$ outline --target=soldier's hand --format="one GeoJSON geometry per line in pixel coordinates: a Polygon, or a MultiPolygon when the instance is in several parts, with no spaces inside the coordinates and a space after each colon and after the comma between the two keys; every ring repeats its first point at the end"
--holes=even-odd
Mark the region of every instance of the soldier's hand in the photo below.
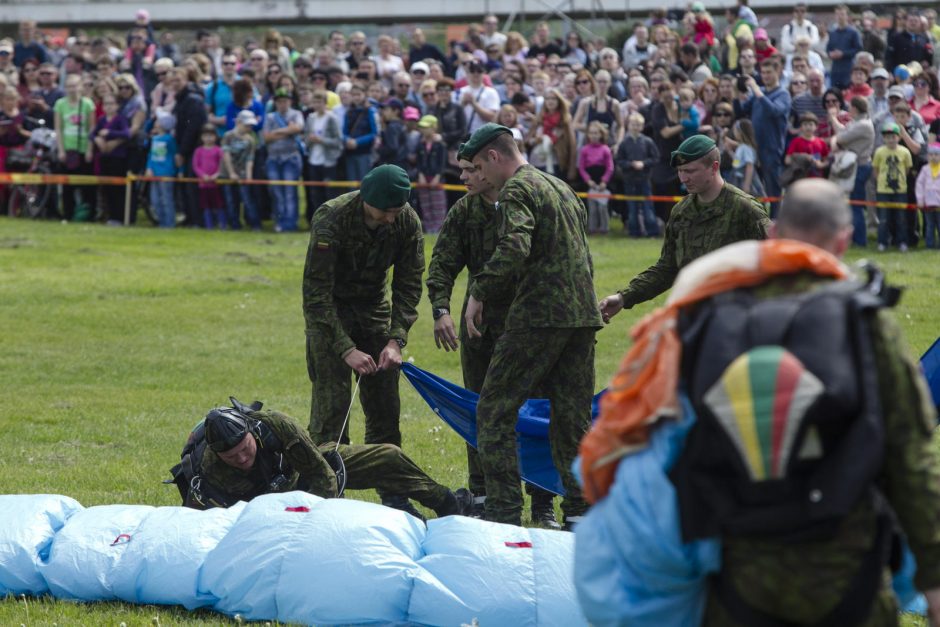
{"type": "Polygon", "coordinates": [[[389,342],[380,354],[379,358],[378,369],[383,370],[400,367],[402,363],[401,350],[396,340],[390,340],[389,342]]]}
{"type": "Polygon", "coordinates": [[[448,352],[458,350],[458,340],[454,322],[449,314],[444,314],[434,322],[434,334],[435,342],[438,348],[443,348],[448,352]]]}
{"type": "Polygon", "coordinates": [[[467,324],[467,329],[470,336],[476,338],[482,337],[482,333],[478,330],[477,325],[482,323],[483,303],[471,295],[468,301],[465,316],[465,320],[467,324]]]}
{"type": "Polygon", "coordinates": [[[374,374],[377,370],[376,364],[371,356],[357,349],[353,349],[344,359],[345,363],[356,372],[361,375],[365,375],[374,374]]]}
{"type": "Polygon", "coordinates": [[[623,309],[623,300],[620,294],[618,293],[606,297],[599,302],[598,306],[603,320],[605,324],[610,322],[608,321],[623,309]]]}

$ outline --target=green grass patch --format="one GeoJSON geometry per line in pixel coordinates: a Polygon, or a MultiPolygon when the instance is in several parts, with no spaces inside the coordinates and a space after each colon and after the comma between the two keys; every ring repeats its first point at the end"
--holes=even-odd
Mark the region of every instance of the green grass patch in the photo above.
{"type": "MultiPolygon", "coordinates": [[[[311,390],[306,371],[300,285],[308,239],[307,235],[140,228],[125,229],[0,218],[0,382],[2,450],[0,458],[0,494],[53,493],[71,496],[86,506],[117,503],[179,505],[177,489],[163,485],[192,425],[213,405],[226,403],[230,394],[245,402],[258,399],[307,423],[311,390]]],[[[0,624],[151,624],[155,616],[163,624],[217,624],[226,620],[213,613],[115,603],[77,604],[49,599],[0,601],[0,624]]],[[[932,250],[907,253],[870,254],[886,271],[891,281],[908,287],[896,313],[914,353],[920,355],[938,335],[936,286],[940,283],[940,256],[932,250]]],[[[437,419],[405,380],[401,381],[403,449],[435,479],[454,488],[466,483],[465,450],[461,440],[437,419]]],[[[661,241],[623,238],[616,223],[614,233],[591,239],[598,297],[614,292],[658,257],[661,241]]],[[[429,302],[424,298],[403,357],[452,381],[461,381],[458,356],[435,348],[429,302]]],[[[598,335],[596,368],[598,388],[605,386],[629,344],[629,326],[662,302],[664,297],[622,314],[598,335]]],[[[362,442],[363,420],[357,404],[351,418],[352,440],[362,442]]],[[[351,493],[352,498],[376,501],[374,491],[351,493]]],[[[462,280],[456,288],[455,308],[465,288],[462,280]]],[[[425,239],[428,260],[435,239],[425,239]]]]}

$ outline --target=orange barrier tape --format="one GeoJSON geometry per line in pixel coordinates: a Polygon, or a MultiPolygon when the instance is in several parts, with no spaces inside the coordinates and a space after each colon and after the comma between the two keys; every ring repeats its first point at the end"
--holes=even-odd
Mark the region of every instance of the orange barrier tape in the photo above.
{"type": "MultiPolygon", "coordinates": [[[[167,181],[181,183],[198,183],[202,181],[196,178],[148,176],[129,174],[125,177],[107,177],[87,175],[14,173],[0,173],[0,184],[15,184],[38,185],[42,184],[83,185],[127,185],[137,181],[167,181]]],[[[231,185],[235,184],[250,185],[309,187],[350,188],[354,189],[360,186],[360,181],[305,181],[216,179],[218,185],[231,185]]],[[[685,196],[641,196],[610,193],[578,192],[578,196],[584,199],[600,199],[632,201],[678,202],[685,196]]],[[[906,203],[850,200],[849,205],[879,207],[892,209],[919,210],[916,205],[906,203]]],[[[431,188],[462,192],[466,189],[464,185],[442,184],[435,186],[426,184],[412,183],[413,188],[431,188]]],[[[763,197],[757,199],[764,203],[779,202],[781,197],[763,197]]]]}

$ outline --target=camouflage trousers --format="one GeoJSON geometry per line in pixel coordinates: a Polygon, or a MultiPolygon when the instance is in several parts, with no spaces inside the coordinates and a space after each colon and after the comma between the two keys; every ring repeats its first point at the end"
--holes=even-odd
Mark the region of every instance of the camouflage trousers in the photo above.
{"type": "MultiPolygon", "coordinates": [[[[390,444],[341,445],[338,450],[345,466],[347,479],[346,488],[356,490],[376,489],[380,493],[398,494],[415,500],[422,505],[440,513],[449,500],[450,490],[432,479],[397,446],[390,444]]],[[[331,442],[318,447],[321,453],[332,451],[337,446],[331,442]]]]}
{"type": "Polygon", "coordinates": [[[477,439],[487,496],[486,505],[486,520],[516,524],[521,524],[522,499],[516,445],[515,428],[519,408],[537,388],[550,400],[552,409],[549,437],[553,460],[567,493],[561,506],[566,519],[583,514],[588,509],[571,469],[580,441],[591,424],[591,406],[594,387],[594,328],[536,328],[522,331],[507,331],[498,339],[483,385],[477,409],[477,439]]]}
{"type": "MultiPolygon", "coordinates": [[[[348,428],[344,433],[340,433],[351,399],[353,370],[328,346],[308,336],[306,344],[306,354],[308,374],[312,384],[311,410],[308,430],[315,444],[332,441],[338,441],[349,444],[348,428]]],[[[400,370],[395,369],[361,377],[359,386],[359,398],[365,417],[365,444],[388,443],[401,447],[399,381],[400,370]]],[[[389,338],[384,335],[351,336],[358,349],[371,355],[376,363],[389,338]]]]}
{"type": "MultiPolygon", "coordinates": [[[[461,324],[460,333],[460,353],[464,387],[469,390],[477,393],[481,391],[497,340],[502,331],[501,327],[495,332],[491,324],[480,338],[470,338],[466,331],[465,324],[461,324]]],[[[473,494],[478,497],[487,495],[484,476],[477,449],[467,443],[467,454],[469,477],[468,487],[473,494]]],[[[532,484],[525,483],[525,491],[531,498],[533,510],[551,508],[555,494],[532,484]]]]}

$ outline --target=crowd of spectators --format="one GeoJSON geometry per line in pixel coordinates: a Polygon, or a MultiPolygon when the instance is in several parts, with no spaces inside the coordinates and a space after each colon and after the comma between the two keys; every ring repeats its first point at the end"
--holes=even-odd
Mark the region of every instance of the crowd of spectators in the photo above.
{"type": "MultiPolygon", "coordinates": [[[[940,246],[934,210],[940,202],[940,97],[937,74],[940,34],[935,11],[898,8],[887,24],[870,12],[855,15],[845,4],[814,19],[800,3],[779,30],[740,0],[717,22],[698,0],[678,11],[657,10],[631,26],[626,41],[615,49],[575,22],[559,39],[543,21],[529,34],[499,31],[499,18],[490,14],[442,51],[415,28],[408,43],[384,34],[370,40],[362,31],[333,31],[320,45],[303,50],[274,29],[234,46],[209,31],[197,31],[192,47],[178,44],[171,30],[156,31],[144,9],[121,43],[77,31],[65,41],[44,37],[33,22],[21,23],[17,40],[0,40],[0,167],[22,148],[39,122],[57,130],[59,169],[69,173],[180,175],[199,178],[199,184],[151,184],[151,201],[161,226],[174,226],[177,214],[188,225],[258,229],[270,213],[277,231],[296,231],[300,222],[298,193],[306,193],[306,220],[321,203],[343,191],[342,187],[244,184],[251,180],[358,181],[377,163],[400,164],[419,185],[413,199],[431,233],[460,192],[443,192],[440,183],[459,184],[456,147],[477,127],[494,120],[511,128],[531,163],[592,194],[589,204],[591,232],[607,232],[610,212],[620,212],[629,236],[658,236],[672,202],[606,201],[605,192],[672,197],[684,193],[668,158],[689,135],[707,134],[720,145],[724,177],[754,195],[776,198],[797,178],[821,176],[837,181],[852,199],[911,203],[924,212],[855,208],[856,244],[865,245],[867,229],[878,227],[878,247],[940,246]],[[219,178],[236,180],[236,185],[216,185],[219,178]]],[[[123,213],[123,188],[65,186],[60,190],[62,219],[96,218],[118,223],[123,213]]]]}

